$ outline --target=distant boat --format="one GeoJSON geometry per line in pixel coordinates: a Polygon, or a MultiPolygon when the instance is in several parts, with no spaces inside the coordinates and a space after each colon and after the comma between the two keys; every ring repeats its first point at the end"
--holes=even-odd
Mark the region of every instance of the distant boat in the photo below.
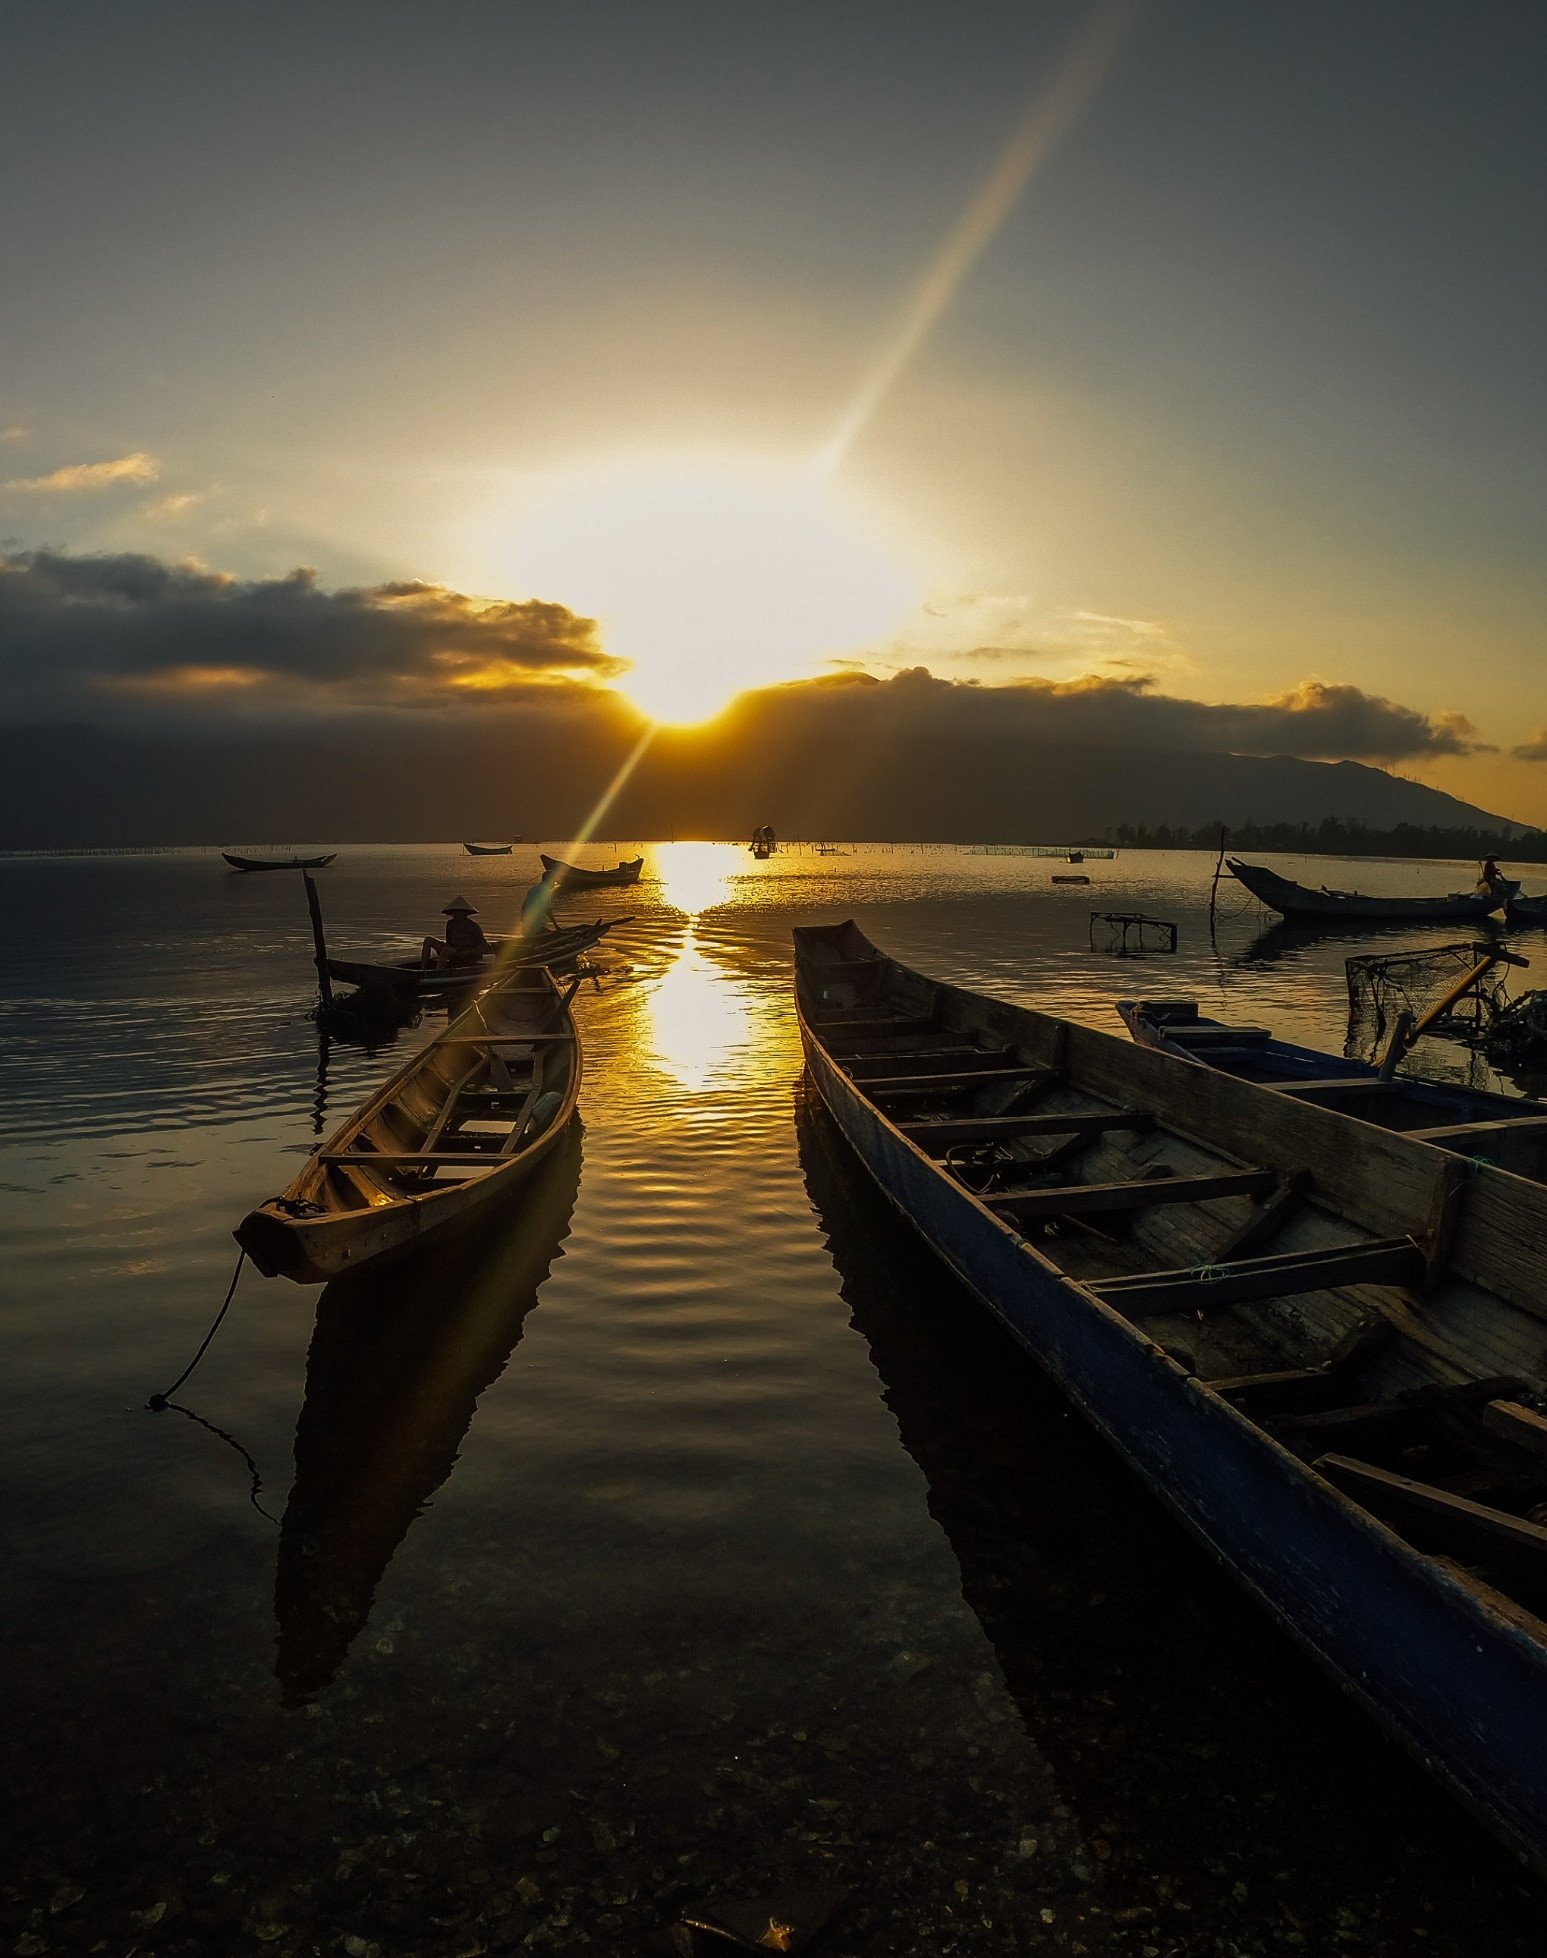
{"type": "Polygon", "coordinates": [[[1384,1128],[1399,1131],[1471,1159],[1482,1159],[1539,1181],[1547,1180],[1547,1106],[1538,1101],[1401,1073],[1384,1081],[1374,1065],[1276,1038],[1267,1027],[1223,1023],[1200,1013],[1194,1000],[1117,1000],[1115,1008],[1134,1041],[1384,1128]]]}
{"type": "Polygon", "coordinates": [[[565,890],[578,890],[631,885],[638,882],[643,866],[643,857],[620,862],[611,869],[595,870],[582,868],[540,853],[539,860],[545,872],[565,890]]]}
{"type": "Polygon", "coordinates": [[[1547,927],[1547,896],[1537,897],[1527,897],[1519,894],[1518,890],[1509,900],[1506,911],[1506,922],[1512,925],[1528,927],[1547,927]]]}
{"type": "Polygon", "coordinates": [[[327,867],[335,861],[337,852],[311,857],[291,857],[286,859],[249,857],[222,851],[223,860],[233,869],[244,872],[275,870],[311,870],[327,867]]]}
{"type": "Polygon", "coordinates": [[[1228,869],[1262,904],[1292,920],[1371,923],[1478,922],[1501,910],[1519,889],[1519,885],[1501,877],[1491,889],[1432,898],[1376,897],[1330,889],[1313,890],[1284,877],[1266,867],[1228,859],[1228,869]]]}
{"type": "Polygon", "coordinates": [[[249,1213],[234,1235],[261,1273],[318,1284],[415,1248],[431,1236],[482,1215],[492,1204],[514,1197],[576,1113],[582,1058],[569,1003],[578,980],[561,995],[549,974],[541,969],[519,973],[481,995],[437,1037],[403,1064],[306,1162],[284,1191],[249,1213]]]}
{"type": "Polygon", "coordinates": [[[503,843],[483,844],[464,841],[464,850],[469,854],[475,856],[509,855],[514,847],[513,843],[503,843]]]}
{"type": "Polygon", "coordinates": [[[1547,1358],[1547,1190],[1527,1179],[1050,1015],[933,981],[886,957],[852,924],[796,930],[796,1005],[809,1083],[880,1190],[1226,1569],[1361,1704],[1540,1873],[1547,1872],[1547,1532],[1536,1517],[1547,1496],[1547,1358]]]}
{"type": "Polygon", "coordinates": [[[1059,885],[1089,885],[1092,880],[1088,875],[1075,873],[1054,873],[1051,877],[1051,883],[1059,885]]]}

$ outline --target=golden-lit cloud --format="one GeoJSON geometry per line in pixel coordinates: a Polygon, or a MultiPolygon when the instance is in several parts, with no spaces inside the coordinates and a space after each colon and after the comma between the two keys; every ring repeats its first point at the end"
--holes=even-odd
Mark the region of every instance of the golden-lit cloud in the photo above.
{"type": "Polygon", "coordinates": [[[145,505],[143,511],[144,516],[154,521],[174,521],[188,514],[204,500],[199,492],[184,492],[166,495],[145,505]]]}
{"type": "Polygon", "coordinates": [[[135,453],[100,462],[66,465],[44,475],[12,479],[4,485],[8,491],[31,494],[71,493],[96,490],[123,484],[142,484],[157,481],[161,467],[154,457],[142,452],[135,453]]]}
{"type": "Polygon", "coordinates": [[[1513,758],[1530,762],[1547,762],[1547,726],[1538,727],[1528,740],[1511,748],[1509,752],[1513,758]]]}

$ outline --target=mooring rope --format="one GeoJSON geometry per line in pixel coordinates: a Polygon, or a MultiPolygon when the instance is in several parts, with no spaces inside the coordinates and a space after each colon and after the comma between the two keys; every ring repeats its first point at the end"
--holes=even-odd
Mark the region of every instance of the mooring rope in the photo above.
{"type": "Polygon", "coordinates": [[[246,1254],[245,1248],[239,1254],[223,1304],[193,1358],[174,1383],[164,1392],[152,1394],[146,1404],[148,1411],[161,1411],[172,1404],[172,1397],[183,1385],[199,1364],[214,1338],[234,1298],[246,1254]]]}
{"type": "Polygon", "coordinates": [[[264,1486],[259,1468],[254,1458],[237,1438],[188,1407],[162,1396],[156,1396],[151,1404],[180,1413],[224,1442],[238,1454],[247,1466],[251,1478],[249,1500],[253,1508],[261,1515],[277,1527],[281,1527],[280,1520],[258,1500],[264,1486]]]}

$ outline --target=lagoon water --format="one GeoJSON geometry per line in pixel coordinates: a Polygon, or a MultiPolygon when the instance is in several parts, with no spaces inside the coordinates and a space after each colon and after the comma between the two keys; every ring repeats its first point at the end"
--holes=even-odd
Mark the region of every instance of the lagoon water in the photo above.
{"type": "MultiPolygon", "coordinates": [[[[6,860],[0,874],[12,935],[0,988],[4,1665],[10,1708],[1,1921],[7,1951],[637,1952],[704,1897],[776,1898],[793,1918],[842,1902],[822,1950],[853,1952],[1539,1951],[1541,1891],[1258,1617],[870,1191],[803,1087],[790,995],[789,927],[853,915],[885,949],[934,975],[1121,1031],[1110,1002],[1128,990],[1180,994],[1338,1050],[1345,1031],[1344,941],[1284,942],[1230,885],[1210,943],[1207,857],[1147,852],[1084,865],[1090,886],[1052,886],[1050,861],[943,848],[788,851],[761,865],[731,845],[651,845],[640,886],[570,901],[565,916],[633,915],[607,943],[607,983],[582,995],[583,1125],[516,1215],[436,1260],[322,1294],[252,1273],[175,1412],[144,1411],[197,1347],[231,1277],[231,1229],[435,1022],[373,1054],[316,1038],[308,929],[297,877],[228,875],[215,852],[6,860]],[[1180,922],[1179,955],[1122,963],[1089,948],[1092,909],[1145,910],[1180,922]]],[[[535,872],[535,850],[475,861],[458,847],[345,847],[319,882],[334,948],[402,954],[459,890],[502,926],[535,872]]],[[[1336,882],[1392,892],[1464,886],[1466,866],[1337,864],[1336,882]]],[[[1420,1066],[1487,1081],[1463,1049],[1433,1044],[1420,1066]]]]}

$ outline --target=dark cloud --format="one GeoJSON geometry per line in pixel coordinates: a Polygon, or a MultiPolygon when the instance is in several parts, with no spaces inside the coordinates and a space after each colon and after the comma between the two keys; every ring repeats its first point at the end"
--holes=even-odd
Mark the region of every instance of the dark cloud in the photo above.
{"type": "MultiPolygon", "coordinates": [[[[1261,704],[1210,703],[1158,693],[1153,676],[1144,673],[1094,676],[1063,682],[1036,679],[1002,687],[939,680],[923,667],[905,668],[873,692],[855,687],[858,676],[836,675],[828,688],[850,688],[850,713],[896,727],[910,720],[933,726],[943,738],[953,733],[1104,748],[1123,747],[1388,762],[1472,753],[1483,747],[1466,716],[1451,711],[1431,716],[1351,685],[1311,680],[1261,704]]],[[[782,689],[796,713],[810,689],[782,689]]]]}
{"type": "Polygon", "coordinates": [[[79,556],[39,549],[0,557],[0,675],[12,719],[134,695],[170,704],[241,700],[289,705],[418,705],[465,697],[506,697],[559,675],[606,676],[620,665],[601,650],[594,622],[541,600],[485,602],[431,583],[404,582],[327,592],[305,568],[276,579],[243,580],[193,564],[169,564],[148,555],[79,556]]]}
{"type": "Polygon", "coordinates": [[[1510,753],[1513,758],[1534,762],[1547,761],[1547,727],[1539,727],[1529,739],[1511,748],[1510,753]]]}

